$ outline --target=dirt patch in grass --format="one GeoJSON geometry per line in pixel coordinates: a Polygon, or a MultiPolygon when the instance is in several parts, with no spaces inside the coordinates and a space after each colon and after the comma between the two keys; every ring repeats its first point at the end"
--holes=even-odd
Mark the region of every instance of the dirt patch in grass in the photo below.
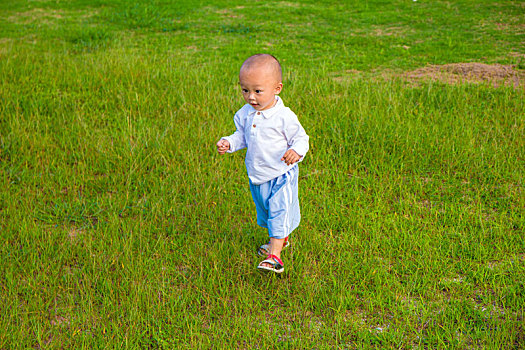
{"type": "Polygon", "coordinates": [[[525,85],[525,71],[516,70],[515,66],[509,65],[474,63],[453,63],[455,64],[433,65],[421,68],[405,73],[404,76],[408,81],[416,83],[431,80],[450,84],[469,83],[488,83],[494,86],[509,85],[517,87],[525,85]]]}
{"type": "Polygon", "coordinates": [[[68,234],[70,241],[75,242],[78,237],[81,234],[82,230],[75,227],[74,227],[70,229],[69,228],[68,234]]]}

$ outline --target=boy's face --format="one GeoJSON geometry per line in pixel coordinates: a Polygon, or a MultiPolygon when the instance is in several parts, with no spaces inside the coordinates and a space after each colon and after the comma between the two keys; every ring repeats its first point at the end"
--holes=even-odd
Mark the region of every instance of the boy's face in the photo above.
{"type": "Polygon", "coordinates": [[[281,92],[282,88],[282,84],[271,69],[261,66],[263,67],[258,67],[242,68],[239,76],[243,97],[254,109],[260,111],[268,109],[274,106],[275,102],[275,96],[281,92]]]}

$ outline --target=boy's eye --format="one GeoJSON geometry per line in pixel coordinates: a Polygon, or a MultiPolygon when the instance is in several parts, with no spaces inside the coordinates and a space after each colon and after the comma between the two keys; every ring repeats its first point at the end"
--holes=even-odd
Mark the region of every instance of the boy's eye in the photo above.
{"type": "Polygon", "coordinates": [[[249,91],[246,89],[242,89],[243,94],[244,93],[247,93],[249,91]]]}
{"type": "Polygon", "coordinates": [[[255,89],[256,93],[261,93],[263,91],[261,90],[256,90],[255,89]]]}

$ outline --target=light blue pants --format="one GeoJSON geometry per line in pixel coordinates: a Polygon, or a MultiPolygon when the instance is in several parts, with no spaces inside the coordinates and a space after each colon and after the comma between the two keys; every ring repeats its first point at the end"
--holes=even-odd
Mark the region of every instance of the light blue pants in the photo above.
{"type": "Polygon", "coordinates": [[[297,228],[300,222],[300,210],[298,196],[298,179],[299,173],[298,166],[295,166],[286,173],[265,183],[258,185],[254,185],[250,180],[250,190],[256,207],[257,215],[257,224],[264,228],[268,228],[269,237],[281,239],[286,238],[293,230],[297,228]]]}

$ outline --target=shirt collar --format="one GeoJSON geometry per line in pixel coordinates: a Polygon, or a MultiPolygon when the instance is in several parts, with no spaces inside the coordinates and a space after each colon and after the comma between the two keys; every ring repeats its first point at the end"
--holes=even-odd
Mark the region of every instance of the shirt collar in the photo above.
{"type": "MultiPolygon", "coordinates": [[[[260,111],[264,118],[267,119],[271,117],[283,107],[284,107],[284,104],[282,100],[279,96],[276,96],[276,103],[273,107],[266,110],[260,111]]],[[[251,112],[250,110],[249,114],[253,114],[258,111],[256,110],[251,106],[251,112]]]]}

